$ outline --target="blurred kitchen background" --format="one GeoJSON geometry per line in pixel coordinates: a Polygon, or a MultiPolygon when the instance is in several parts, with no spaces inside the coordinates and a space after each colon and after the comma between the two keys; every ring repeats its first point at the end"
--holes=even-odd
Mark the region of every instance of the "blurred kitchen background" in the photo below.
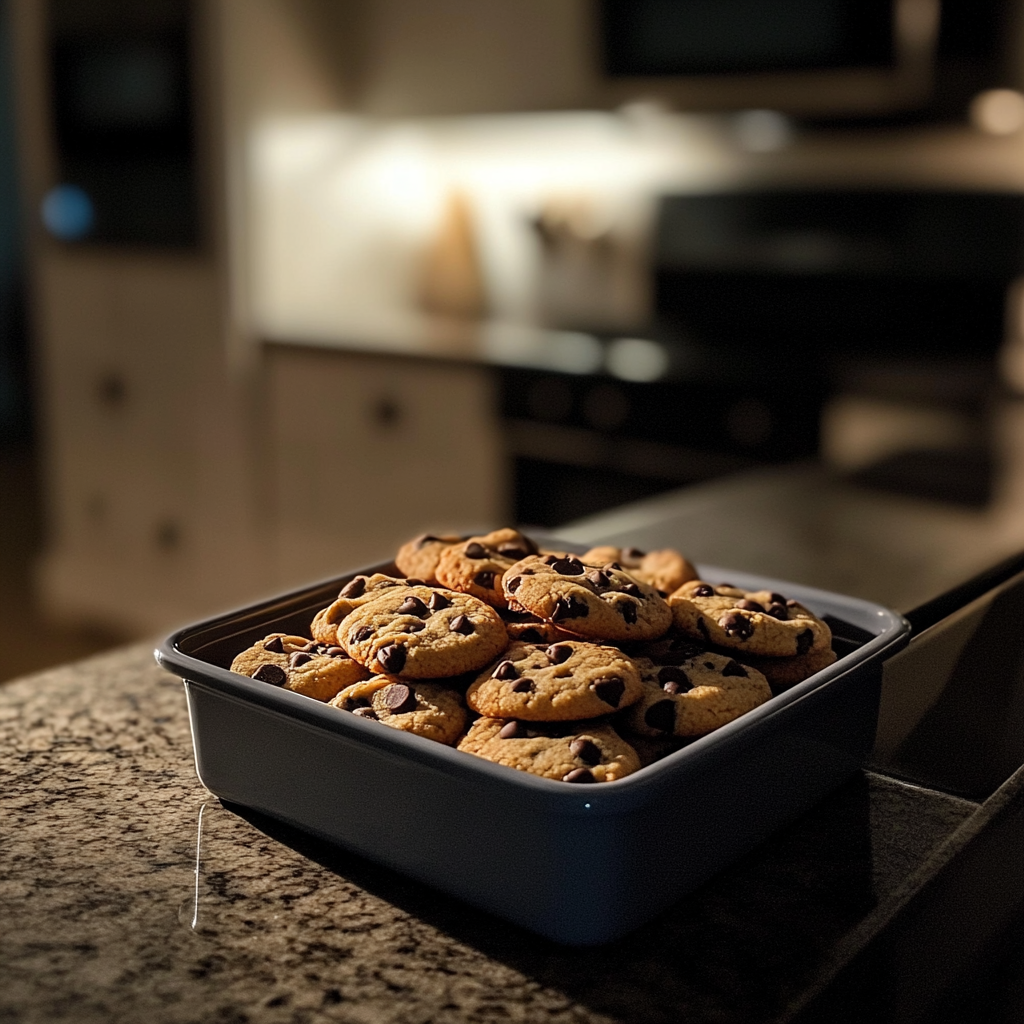
{"type": "MultiPolygon", "coordinates": [[[[510,521],[547,527],[682,486],[727,508],[751,473],[803,480],[801,501],[814,504],[823,479],[845,487],[833,511],[892,546],[897,575],[908,547],[966,573],[1024,547],[1024,168],[1024,0],[149,0],[0,0],[0,422],[3,434],[0,679],[385,557],[423,529],[469,530],[510,521]]],[[[792,509],[765,507],[765,532],[743,540],[765,548],[792,509]]],[[[847,548],[849,592],[868,589],[847,548]]],[[[902,599],[897,583],[874,599],[902,599]]]]}

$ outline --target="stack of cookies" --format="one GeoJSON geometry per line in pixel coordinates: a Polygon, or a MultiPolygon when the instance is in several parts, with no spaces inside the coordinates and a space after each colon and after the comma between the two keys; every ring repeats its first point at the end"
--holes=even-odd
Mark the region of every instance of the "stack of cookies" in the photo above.
{"type": "Polygon", "coordinates": [[[234,658],[232,671],[324,701],[341,711],[438,741],[500,764],[569,783],[607,782],[622,778],[691,739],[716,729],[770,699],[773,690],[798,682],[834,661],[828,626],[803,606],[774,592],[746,592],[727,583],[706,583],[679,552],[598,547],[579,555],[542,549],[518,530],[503,529],[473,537],[423,535],[402,546],[396,557],[396,575],[355,576],[311,622],[309,638],[273,633],[234,658]]]}

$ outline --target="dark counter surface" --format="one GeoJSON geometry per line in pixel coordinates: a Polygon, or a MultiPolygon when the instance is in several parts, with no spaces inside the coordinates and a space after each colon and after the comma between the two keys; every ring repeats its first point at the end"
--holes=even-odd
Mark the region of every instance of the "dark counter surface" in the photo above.
{"type": "MultiPolygon", "coordinates": [[[[899,969],[900,923],[919,919],[914,906],[938,898],[945,922],[956,928],[956,913],[941,899],[945,880],[999,821],[1019,829],[1022,779],[1015,777],[982,804],[868,772],[858,775],[814,810],[634,935],[605,948],[574,950],[557,946],[351,855],[242,809],[223,806],[196,779],[182,685],[154,664],[149,646],[133,646],[0,687],[0,765],[3,823],[0,833],[0,1021],[303,1021],[390,1022],[522,1021],[582,1022],[755,1021],[811,1019],[886,942],[886,970],[899,969]]],[[[958,952],[962,967],[983,944],[983,936],[958,952]]],[[[687,870],[684,864],[651,866],[651,885],[661,872],[687,870]]]]}
{"type": "MultiPolygon", "coordinates": [[[[875,771],[863,771],[800,819],[633,935],[608,947],[578,950],[559,947],[378,866],[240,808],[224,806],[196,780],[183,685],[154,664],[150,645],[134,646],[0,686],[0,1023],[257,1021],[430,1022],[550,1021],[554,1024],[691,1022],[931,1021],[940,1006],[954,1007],[1000,938],[1024,922],[1024,716],[1024,576],[1018,575],[945,619],[886,666],[875,771]]],[[[907,612],[1012,551],[1020,529],[1000,529],[998,515],[961,513],[918,502],[893,502],[830,480],[813,468],[799,467],[664,496],[569,527],[571,540],[681,545],[698,559],[868,597],[907,612]]],[[[651,864],[650,885],[669,872],[686,872],[686,864],[651,864]]]]}

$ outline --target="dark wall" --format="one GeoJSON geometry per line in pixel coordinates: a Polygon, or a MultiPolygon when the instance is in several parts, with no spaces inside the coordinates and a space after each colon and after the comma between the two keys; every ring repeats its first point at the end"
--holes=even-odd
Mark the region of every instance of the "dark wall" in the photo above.
{"type": "Polygon", "coordinates": [[[28,436],[30,424],[28,404],[28,373],[23,311],[23,266],[18,204],[12,93],[13,81],[7,1],[0,0],[0,443],[24,440],[28,436]]]}

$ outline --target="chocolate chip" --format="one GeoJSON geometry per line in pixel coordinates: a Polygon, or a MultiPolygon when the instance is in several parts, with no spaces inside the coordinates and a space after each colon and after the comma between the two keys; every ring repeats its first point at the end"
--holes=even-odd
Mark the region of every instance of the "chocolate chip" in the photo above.
{"type": "Polygon", "coordinates": [[[625,690],[625,682],[618,676],[600,677],[591,683],[590,687],[597,697],[605,703],[612,707],[618,707],[625,690]]]}
{"type": "Polygon", "coordinates": [[[339,598],[358,598],[364,594],[366,586],[366,576],[357,576],[346,585],[339,593],[339,598]]]}
{"type": "Polygon", "coordinates": [[[410,633],[414,633],[419,632],[426,628],[426,622],[420,620],[405,624],[404,631],[410,633]]]}
{"type": "Polygon", "coordinates": [[[769,595],[769,602],[773,604],[786,604],[786,598],[776,592],[771,592],[769,595]]]}
{"type": "Polygon", "coordinates": [[[352,714],[357,717],[373,720],[378,720],[378,717],[375,711],[370,707],[361,707],[353,710],[352,714]]]}
{"type": "Polygon", "coordinates": [[[786,608],[792,608],[799,607],[799,602],[793,599],[785,600],[786,608]]]}
{"type": "Polygon", "coordinates": [[[475,559],[481,559],[487,557],[487,551],[482,545],[477,542],[470,542],[464,549],[464,553],[468,558],[475,559]]]}
{"type": "Polygon", "coordinates": [[[499,730],[498,737],[502,739],[521,738],[525,737],[527,731],[516,719],[508,722],[499,730]]]}
{"type": "Polygon", "coordinates": [[[532,692],[534,688],[534,685],[532,681],[526,678],[516,679],[510,688],[513,693],[525,693],[532,692]]]}
{"type": "Polygon", "coordinates": [[[374,634],[374,627],[367,625],[360,628],[352,634],[350,636],[350,643],[358,643],[364,641],[374,634]]]}
{"type": "Polygon", "coordinates": [[[407,657],[407,650],[402,644],[391,644],[380,649],[375,656],[378,663],[386,673],[397,674],[404,668],[407,657]]]}
{"type": "Polygon", "coordinates": [[[441,610],[450,606],[452,602],[444,595],[438,592],[434,592],[429,599],[427,603],[429,609],[434,612],[441,610]]]}
{"type": "Polygon", "coordinates": [[[547,657],[551,660],[553,664],[561,664],[568,660],[573,654],[573,648],[566,644],[558,644],[548,647],[546,651],[547,657]]]}
{"type": "Polygon", "coordinates": [[[597,781],[589,769],[585,768],[577,768],[564,775],[562,781],[570,783],[593,783],[597,781]]]}
{"type": "Polygon", "coordinates": [[[520,634],[519,639],[524,642],[529,643],[535,643],[542,642],[545,638],[540,630],[534,627],[529,627],[520,634]]]}
{"type": "Polygon", "coordinates": [[[704,661],[704,667],[709,670],[714,670],[715,666],[714,662],[708,661],[704,661]]]}
{"type": "Polygon", "coordinates": [[[570,753],[588,765],[595,765],[600,763],[602,756],[601,751],[593,741],[582,737],[577,737],[570,745],[570,753]]]}
{"type": "Polygon", "coordinates": [[[405,684],[395,683],[385,687],[380,691],[381,697],[385,705],[392,713],[399,714],[410,712],[416,708],[416,698],[411,688],[405,684]]]}
{"type": "Polygon", "coordinates": [[[632,601],[621,601],[616,604],[617,609],[624,619],[627,624],[635,624],[637,621],[637,613],[638,605],[632,601]]]}
{"type": "Polygon", "coordinates": [[[726,677],[736,676],[741,677],[748,677],[748,673],[745,667],[734,660],[730,660],[722,670],[722,675],[726,677]]]}
{"type": "Polygon", "coordinates": [[[718,623],[727,635],[742,640],[748,639],[753,635],[754,629],[753,625],[748,618],[737,611],[730,611],[721,617],[718,623]]]}
{"type": "Polygon", "coordinates": [[[425,603],[414,595],[409,595],[397,609],[397,614],[408,615],[412,615],[421,618],[427,617],[430,613],[425,603]]]}
{"type": "Polygon", "coordinates": [[[787,621],[789,616],[785,604],[776,602],[769,605],[766,611],[767,614],[776,619],[783,621],[787,621]]]}
{"type": "Polygon", "coordinates": [[[614,561],[609,563],[604,567],[606,569],[622,571],[623,567],[618,561],[614,561]]]}
{"type": "Polygon", "coordinates": [[[500,662],[491,673],[492,678],[503,680],[514,679],[518,677],[518,672],[513,662],[507,659],[500,662]]]}
{"type": "Polygon", "coordinates": [[[561,559],[556,555],[550,554],[543,556],[542,560],[545,565],[551,566],[560,561],[561,559]]]}
{"type": "Polygon", "coordinates": [[[707,597],[714,596],[714,590],[710,585],[702,584],[692,589],[691,594],[692,597],[707,597]]]}
{"type": "Polygon", "coordinates": [[[408,577],[405,581],[405,585],[410,586],[426,586],[425,581],[418,578],[408,577]]]}
{"type": "Polygon", "coordinates": [[[523,579],[519,576],[511,578],[505,585],[505,588],[510,592],[514,593],[518,589],[523,579]]]}
{"type": "Polygon", "coordinates": [[[812,629],[806,629],[796,636],[797,653],[799,655],[806,654],[809,649],[813,646],[814,636],[812,629]]]}
{"type": "Polygon", "coordinates": [[[551,620],[556,622],[568,619],[583,618],[589,616],[589,607],[586,602],[571,594],[568,598],[559,598],[556,602],[551,614],[551,620]]]}
{"type": "Polygon", "coordinates": [[[297,668],[311,661],[312,657],[309,653],[301,652],[293,652],[289,657],[289,664],[291,668],[297,668]]]}
{"type": "Polygon", "coordinates": [[[518,561],[528,556],[529,552],[523,548],[513,544],[504,544],[497,548],[498,553],[504,557],[513,561],[518,561]]]}
{"type": "Polygon", "coordinates": [[[658,671],[658,679],[665,691],[673,694],[689,691],[693,687],[686,673],[678,667],[666,666],[658,671]]]}
{"type": "Polygon", "coordinates": [[[494,587],[495,573],[492,571],[482,571],[473,576],[473,581],[476,585],[486,589],[491,589],[494,587]]]}
{"type": "Polygon", "coordinates": [[[284,651],[282,639],[279,635],[265,642],[263,645],[264,650],[273,653],[283,653],[284,651]]]}
{"type": "Polygon", "coordinates": [[[551,563],[551,568],[561,575],[568,576],[576,576],[584,574],[585,568],[582,563],[577,560],[569,558],[564,558],[551,563]]]}
{"type": "Polygon", "coordinates": [[[430,542],[440,542],[440,538],[429,534],[424,534],[415,539],[415,545],[417,548],[421,548],[430,542]]]}
{"type": "Polygon", "coordinates": [[[607,573],[601,570],[594,570],[586,573],[586,579],[599,588],[607,588],[610,584],[611,580],[607,573]]]}
{"type": "Polygon", "coordinates": [[[330,646],[323,652],[328,656],[334,658],[347,658],[349,657],[342,647],[336,646],[330,646]]]}
{"type": "Polygon", "coordinates": [[[745,598],[737,601],[736,606],[739,609],[755,612],[759,612],[763,613],[765,610],[761,604],[755,601],[745,598]]]}
{"type": "Polygon", "coordinates": [[[626,583],[621,588],[621,592],[633,597],[640,599],[643,599],[643,593],[637,584],[633,583],[626,583]]]}
{"type": "Polygon", "coordinates": [[[253,673],[252,678],[275,686],[282,686],[287,680],[287,674],[285,670],[277,665],[268,663],[260,666],[255,673],[253,673]]]}
{"type": "Polygon", "coordinates": [[[675,727],[676,710],[675,703],[666,699],[652,704],[646,711],[644,715],[644,721],[651,728],[663,732],[672,732],[675,727]]]}
{"type": "Polygon", "coordinates": [[[309,653],[321,653],[323,649],[323,645],[317,641],[311,641],[298,648],[298,650],[309,653]]]}
{"type": "Polygon", "coordinates": [[[462,635],[469,635],[475,632],[475,627],[473,623],[467,616],[460,614],[451,620],[449,624],[450,631],[458,633],[462,635]]]}

